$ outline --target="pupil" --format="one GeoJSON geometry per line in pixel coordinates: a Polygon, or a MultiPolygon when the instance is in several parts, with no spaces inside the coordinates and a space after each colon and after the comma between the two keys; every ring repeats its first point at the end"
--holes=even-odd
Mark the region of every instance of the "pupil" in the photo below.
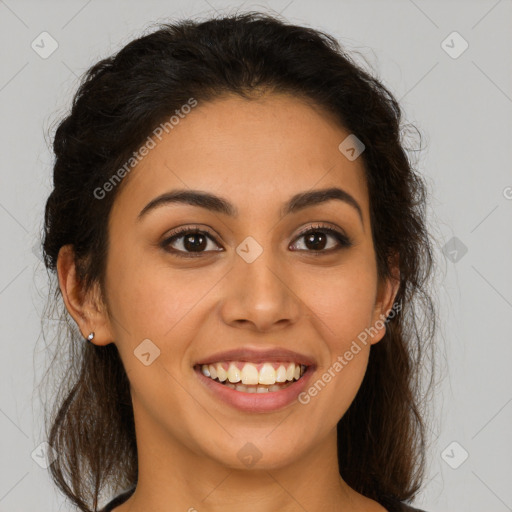
{"type": "Polygon", "coordinates": [[[199,249],[200,250],[205,248],[206,244],[206,237],[199,233],[195,233],[197,234],[191,234],[187,235],[184,239],[184,245],[187,251],[188,250],[195,250],[199,249]],[[189,242],[191,238],[195,238],[196,239],[196,243],[189,243],[189,242]]]}
{"type": "Polygon", "coordinates": [[[325,246],[326,238],[325,234],[316,232],[318,233],[312,233],[306,236],[306,246],[311,249],[316,250],[323,249],[325,246]],[[317,238],[321,238],[320,242],[316,241],[318,242],[313,241],[317,238]]]}

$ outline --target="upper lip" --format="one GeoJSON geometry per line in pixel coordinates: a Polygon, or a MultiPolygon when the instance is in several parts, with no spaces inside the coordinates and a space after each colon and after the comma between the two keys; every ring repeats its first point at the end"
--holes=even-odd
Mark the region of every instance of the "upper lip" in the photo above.
{"type": "Polygon", "coordinates": [[[267,362],[293,362],[308,366],[315,366],[315,361],[309,356],[293,351],[281,348],[261,350],[257,350],[250,348],[238,348],[230,350],[216,353],[203,358],[195,364],[197,365],[208,364],[212,364],[224,361],[244,361],[256,364],[267,362]]]}

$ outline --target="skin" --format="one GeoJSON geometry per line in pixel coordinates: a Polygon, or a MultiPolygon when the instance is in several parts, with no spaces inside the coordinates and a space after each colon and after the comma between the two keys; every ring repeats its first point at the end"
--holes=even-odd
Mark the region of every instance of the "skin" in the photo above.
{"type": "MultiPolygon", "coordinates": [[[[106,283],[107,297],[101,297],[97,288],[85,294],[76,279],[71,246],[62,247],[58,262],[59,282],[66,306],[85,338],[93,330],[95,345],[116,344],[130,380],[139,457],[139,479],[136,491],[116,512],[188,510],[193,507],[200,512],[384,511],[382,506],[351,489],[339,476],[336,452],[336,425],[354,399],[364,377],[371,348],[385,333],[384,326],[307,406],[297,402],[273,413],[245,413],[226,405],[206,391],[193,371],[193,364],[207,355],[244,345],[256,348],[283,347],[314,357],[318,368],[313,383],[348,349],[359,334],[391,310],[399,280],[379,280],[371,234],[368,196],[362,157],[350,162],[337,148],[349,134],[330,115],[291,96],[273,93],[250,101],[232,95],[196,107],[125,177],[109,219],[110,244],[107,260],[106,283]],[[190,188],[218,194],[233,203],[241,213],[236,219],[195,206],[175,203],[155,209],[138,222],[137,215],[154,197],[177,188],[190,188]],[[181,258],[158,246],[177,226],[197,226],[214,234],[199,258],[181,258]],[[360,205],[363,219],[351,205],[334,199],[281,218],[280,206],[294,194],[332,186],[340,187],[352,195],[360,205]],[[347,234],[354,245],[328,252],[339,243],[329,234],[322,255],[315,257],[298,230],[322,222],[347,234]],[[263,254],[249,264],[234,251],[250,235],[263,247],[263,254]],[[149,339],[160,349],[160,356],[146,367],[133,353],[143,339],[149,339]],[[262,453],[262,458],[249,469],[236,454],[249,441],[262,453]]],[[[183,237],[174,241],[171,247],[187,252],[183,237]]]]}

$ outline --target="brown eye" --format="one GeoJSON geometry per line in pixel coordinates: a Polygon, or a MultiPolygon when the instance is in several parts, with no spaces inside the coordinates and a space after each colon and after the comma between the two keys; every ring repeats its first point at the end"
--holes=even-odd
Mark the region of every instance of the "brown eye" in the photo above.
{"type": "MultiPolygon", "coordinates": [[[[205,231],[194,228],[184,228],[175,232],[168,237],[161,243],[161,247],[174,254],[181,257],[195,257],[200,256],[204,253],[211,252],[212,250],[206,250],[208,246],[208,242],[213,242],[213,244],[218,246],[212,235],[205,231]]],[[[219,250],[212,249],[216,252],[219,250]]]]}
{"type": "Polygon", "coordinates": [[[350,239],[342,233],[329,227],[321,226],[312,227],[300,233],[298,240],[303,239],[305,240],[304,245],[305,249],[298,249],[298,250],[315,253],[329,253],[343,248],[347,248],[353,245],[350,239]],[[337,243],[332,244],[332,242],[328,248],[329,238],[334,239],[337,243]]]}
{"type": "MultiPolygon", "coordinates": [[[[199,257],[209,253],[222,251],[212,234],[198,228],[185,227],[178,230],[172,233],[160,244],[163,249],[174,255],[187,258],[194,257],[199,257]]],[[[300,233],[296,240],[304,239],[304,248],[295,249],[297,250],[310,253],[314,255],[329,254],[340,249],[349,247],[353,245],[350,239],[342,233],[329,227],[319,225],[307,229],[300,233]]]]}

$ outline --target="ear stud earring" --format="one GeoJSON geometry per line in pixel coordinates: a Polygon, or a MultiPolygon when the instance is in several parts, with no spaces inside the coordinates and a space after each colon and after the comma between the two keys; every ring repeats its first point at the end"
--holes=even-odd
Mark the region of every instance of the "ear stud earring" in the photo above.
{"type": "Polygon", "coordinates": [[[92,332],[88,335],[87,340],[88,341],[90,341],[88,342],[92,341],[93,337],[94,339],[95,334],[96,333],[92,332]]]}

